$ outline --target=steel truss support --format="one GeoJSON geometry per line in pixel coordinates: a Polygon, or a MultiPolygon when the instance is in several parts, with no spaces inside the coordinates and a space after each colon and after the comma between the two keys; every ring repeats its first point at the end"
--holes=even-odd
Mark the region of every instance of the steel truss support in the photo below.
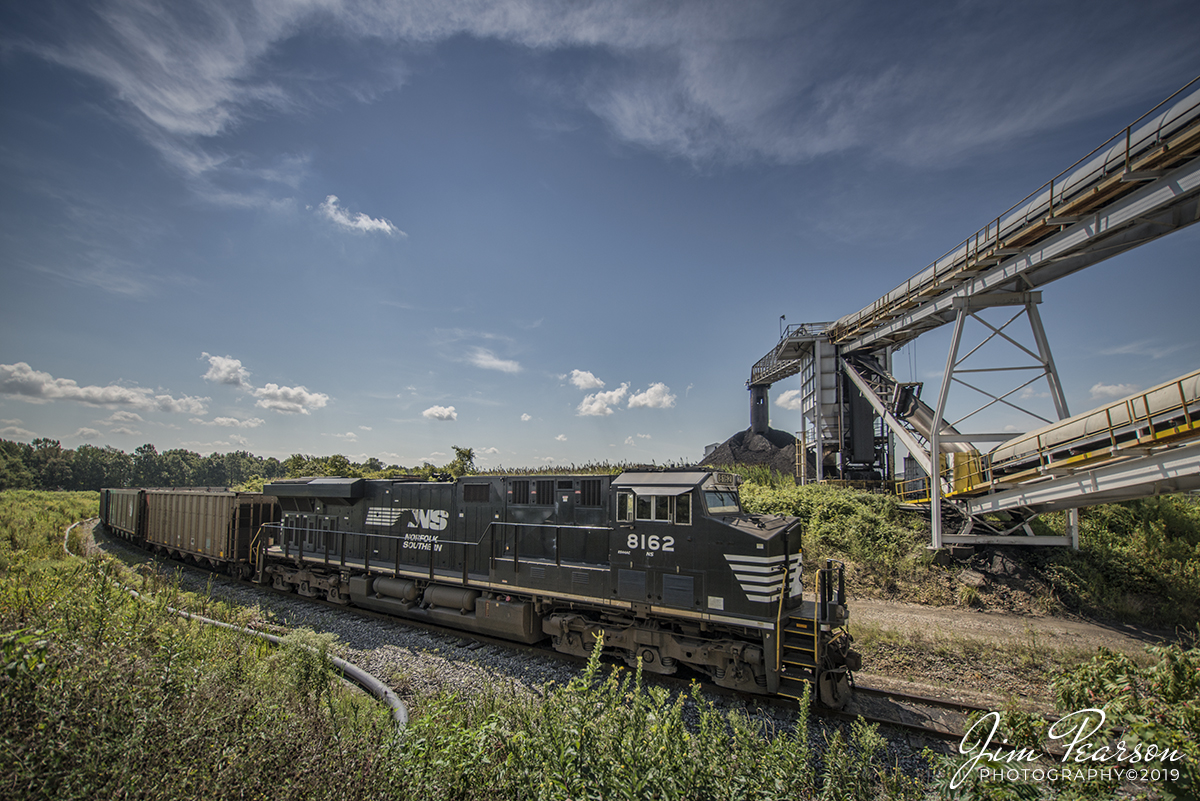
{"type": "Polygon", "coordinates": [[[961,442],[1005,441],[1012,437],[1008,434],[962,434],[952,433],[960,423],[997,404],[1002,404],[1049,424],[1053,422],[1030,410],[1017,405],[1009,398],[1044,377],[1047,382],[1059,420],[1071,416],[1037,307],[1041,300],[1041,292],[1012,292],[954,298],[955,319],[952,339],[933,417],[929,445],[931,472],[931,510],[932,548],[940,549],[946,540],[943,535],[942,502],[951,488],[945,483],[940,470],[941,447],[944,443],[961,442]],[[1001,338],[1031,359],[1034,363],[1012,366],[968,369],[961,366],[964,362],[990,342],[1001,338]],[[965,374],[1010,372],[1011,371],[1036,371],[1035,375],[1002,395],[997,395],[958,377],[965,374]],[[951,387],[955,382],[991,399],[951,424],[946,422],[945,414],[951,387]],[[960,357],[959,353],[967,319],[974,319],[990,331],[983,341],[960,357]],[[1023,316],[1028,320],[1037,352],[1031,350],[1006,333],[1006,329],[1023,316]],[[1016,313],[998,327],[978,315],[982,310],[997,307],[1017,307],[1016,313]]]}

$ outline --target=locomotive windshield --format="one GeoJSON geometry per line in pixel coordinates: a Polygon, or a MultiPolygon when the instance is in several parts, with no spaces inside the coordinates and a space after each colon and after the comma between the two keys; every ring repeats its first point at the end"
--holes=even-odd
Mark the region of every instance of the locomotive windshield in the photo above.
{"type": "Polygon", "coordinates": [[[741,512],[737,492],[707,490],[704,494],[709,514],[737,514],[741,512]]]}

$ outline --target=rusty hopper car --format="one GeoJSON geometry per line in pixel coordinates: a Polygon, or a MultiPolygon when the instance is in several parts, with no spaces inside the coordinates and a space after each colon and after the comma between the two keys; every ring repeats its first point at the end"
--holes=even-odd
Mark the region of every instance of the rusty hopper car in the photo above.
{"type": "Polygon", "coordinates": [[[101,493],[101,517],[106,525],[117,534],[127,539],[138,541],[144,540],[145,513],[144,490],[138,489],[104,489],[101,493]]]}
{"type": "Polygon", "coordinates": [[[797,518],[745,514],[739,505],[736,475],[700,470],[628,471],[618,476],[469,476],[454,482],[320,478],[279,481],[263,490],[279,499],[283,520],[265,528],[253,555],[260,580],[306,595],[525,642],[547,639],[561,652],[586,655],[599,639],[607,653],[643,664],[646,670],[670,675],[684,665],[721,685],[751,692],[796,695],[811,681],[824,704],[839,707],[849,695],[849,674],[861,664],[843,627],[848,617],[841,566],[830,563],[815,572],[812,595],[803,595],[801,534],[797,518]]]}
{"type": "Polygon", "coordinates": [[[217,568],[222,568],[249,578],[251,546],[254,536],[262,526],[279,520],[279,508],[275,498],[258,493],[233,492],[222,488],[185,488],[181,489],[106,489],[102,491],[102,519],[115,532],[157,553],[217,568]]]}

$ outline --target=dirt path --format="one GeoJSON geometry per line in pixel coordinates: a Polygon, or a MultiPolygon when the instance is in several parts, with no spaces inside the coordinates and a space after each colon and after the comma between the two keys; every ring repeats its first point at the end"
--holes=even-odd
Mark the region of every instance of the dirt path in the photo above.
{"type": "Polygon", "coordinates": [[[900,631],[918,632],[926,638],[941,636],[967,637],[990,642],[1027,643],[1032,641],[1039,645],[1061,651],[1070,650],[1092,651],[1101,646],[1126,653],[1139,652],[1146,647],[1171,639],[1170,632],[1154,632],[1124,624],[1106,624],[1089,621],[1042,616],[1030,616],[947,607],[934,607],[866,599],[853,601],[851,625],[862,624],[900,631]]]}
{"type": "Polygon", "coordinates": [[[1126,625],[1090,621],[859,599],[853,603],[850,630],[864,656],[864,667],[856,676],[863,685],[933,697],[955,698],[997,710],[1010,706],[1049,713],[1053,699],[1051,682],[1055,668],[1085,660],[1101,646],[1137,657],[1144,654],[1145,647],[1171,639],[1169,632],[1153,632],[1126,625]]]}

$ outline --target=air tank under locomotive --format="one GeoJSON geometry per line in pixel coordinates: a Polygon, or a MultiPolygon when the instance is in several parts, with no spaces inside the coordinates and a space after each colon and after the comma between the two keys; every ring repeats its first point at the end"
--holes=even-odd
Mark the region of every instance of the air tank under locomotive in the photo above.
{"type": "Polygon", "coordinates": [[[850,672],[858,668],[859,655],[850,649],[841,565],[815,570],[814,593],[804,597],[801,532],[797,518],[744,514],[738,501],[738,477],[730,473],[694,470],[627,471],[617,476],[468,476],[453,482],[319,478],[276,481],[263,489],[281,504],[282,522],[265,526],[254,544],[259,578],[279,588],[401,616],[529,643],[549,639],[560,652],[587,655],[600,638],[606,653],[642,664],[644,670],[671,675],[685,665],[720,685],[758,693],[799,694],[805,680],[815,684],[822,703],[840,707],[848,695],[850,672]]]}

